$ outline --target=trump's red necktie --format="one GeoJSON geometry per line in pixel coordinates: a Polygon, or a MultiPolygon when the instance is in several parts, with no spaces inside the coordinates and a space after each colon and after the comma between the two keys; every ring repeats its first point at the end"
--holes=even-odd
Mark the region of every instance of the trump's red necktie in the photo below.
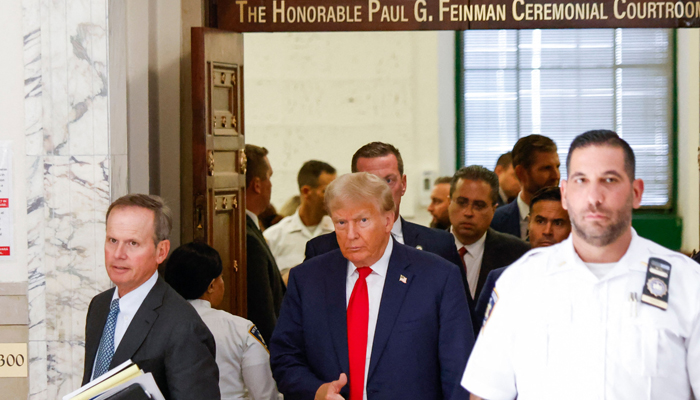
{"type": "Polygon", "coordinates": [[[369,302],[366,278],[372,271],[370,267],[363,267],[357,269],[359,276],[352,291],[347,310],[347,324],[349,360],[349,366],[350,400],[363,400],[365,367],[367,353],[368,333],[369,311],[369,302]]]}

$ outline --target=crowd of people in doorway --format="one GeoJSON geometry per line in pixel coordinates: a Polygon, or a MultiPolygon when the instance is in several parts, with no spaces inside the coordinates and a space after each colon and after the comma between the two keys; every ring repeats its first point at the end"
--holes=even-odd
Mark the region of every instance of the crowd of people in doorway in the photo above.
{"type": "Polygon", "coordinates": [[[390,143],[372,142],[354,152],[350,173],[340,176],[332,165],[314,159],[303,164],[297,178],[299,193],[288,202],[284,218],[270,211],[272,165],[266,148],[247,144],[246,207],[247,319],[216,309],[224,295],[223,266],[218,252],[204,243],[188,243],[170,252],[171,212],[158,196],[130,194],[112,203],[106,216],[105,265],[115,287],[93,298],[87,313],[84,384],[129,358],[152,376],[167,399],[312,399],[316,400],[435,399],[691,399],[700,395],[700,267],[689,258],[640,237],[631,226],[632,210],[640,206],[645,183],[635,176],[635,155],[628,143],[610,130],[587,131],[573,140],[566,156],[567,178],[561,180],[558,148],[550,138],[536,134],[520,138],[511,151],[499,157],[493,170],[472,164],[435,180],[428,209],[433,218],[429,228],[403,219],[400,206],[408,184],[400,151],[390,143]],[[163,277],[156,269],[166,261],[163,277]]]}

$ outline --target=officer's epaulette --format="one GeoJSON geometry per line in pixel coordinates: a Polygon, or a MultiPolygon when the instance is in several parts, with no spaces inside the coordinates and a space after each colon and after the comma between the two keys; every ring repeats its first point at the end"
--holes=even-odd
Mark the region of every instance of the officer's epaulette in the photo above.
{"type": "Polygon", "coordinates": [[[528,257],[529,258],[540,255],[546,254],[547,258],[545,267],[544,269],[552,272],[559,269],[567,264],[568,259],[567,255],[570,250],[564,245],[558,244],[554,246],[536,248],[527,253],[528,257]]]}
{"type": "Polygon", "coordinates": [[[548,251],[549,247],[538,247],[540,248],[535,248],[530,250],[518,259],[517,263],[521,263],[524,262],[529,259],[544,252],[548,251]]]}
{"type": "Polygon", "coordinates": [[[690,258],[684,254],[666,249],[663,249],[668,251],[660,252],[650,250],[650,256],[659,258],[665,260],[675,266],[687,265],[691,266],[690,270],[697,274],[700,274],[700,257],[696,258],[690,258]]]}

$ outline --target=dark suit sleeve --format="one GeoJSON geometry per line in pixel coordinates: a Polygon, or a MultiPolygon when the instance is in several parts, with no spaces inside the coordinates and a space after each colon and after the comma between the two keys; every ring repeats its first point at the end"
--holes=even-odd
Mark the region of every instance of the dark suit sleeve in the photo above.
{"type": "Polygon", "coordinates": [[[296,270],[292,269],[290,273],[287,292],[284,299],[278,323],[270,343],[270,351],[272,372],[280,392],[284,395],[286,400],[305,399],[313,399],[317,390],[324,382],[316,376],[309,366],[305,354],[305,346],[302,321],[301,317],[302,312],[300,295],[296,277],[296,270]]]}
{"type": "MultiPolygon", "coordinates": [[[[447,260],[459,267],[464,266],[458,252],[457,248],[453,240],[450,240],[446,245],[446,249],[445,254],[443,257],[447,260]]],[[[452,239],[451,235],[449,239],[452,239]]]]}
{"type": "Polygon", "coordinates": [[[165,358],[166,377],[171,400],[220,399],[219,382],[219,373],[215,358],[215,343],[212,335],[203,323],[185,322],[173,326],[173,330],[169,337],[172,342],[167,351],[165,358]]]}
{"type": "Polygon", "coordinates": [[[512,235],[520,239],[520,218],[519,209],[517,205],[517,201],[514,201],[502,207],[497,209],[491,222],[490,227],[499,232],[512,235]]]}
{"type": "Polygon", "coordinates": [[[489,273],[483,288],[480,294],[473,313],[472,318],[475,331],[475,335],[478,335],[483,323],[485,312],[495,285],[496,281],[500,275],[497,270],[489,272],[489,273]]]}
{"type": "Polygon", "coordinates": [[[271,285],[271,277],[268,270],[268,259],[265,250],[257,239],[248,234],[247,239],[247,259],[248,319],[252,321],[258,328],[266,343],[269,343],[271,337],[277,321],[277,315],[275,311],[274,298],[271,285]]]}
{"type": "Polygon", "coordinates": [[[465,292],[460,282],[459,272],[451,267],[443,289],[443,294],[440,305],[439,356],[441,372],[442,387],[445,399],[469,399],[466,391],[460,390],[460,381],[470,354],[474,344],[474,337],[470,314],[465,312],[468,308],[465,292]]]}
{"type": "Polygon", "coordinates": [[[93,298],[90,303],[88,309],[86,319],[85,336],[86,340],[84,362],[84,372],[82,381],[81,386],[87,384],[90,380],[92,373],[93,366],[94,362],[94,355],[88,354],[90,347],[88,341],[95,339],[88,335],[91,333],[89,332],[91,324],[91,315],[95,298],[93,298]]]}

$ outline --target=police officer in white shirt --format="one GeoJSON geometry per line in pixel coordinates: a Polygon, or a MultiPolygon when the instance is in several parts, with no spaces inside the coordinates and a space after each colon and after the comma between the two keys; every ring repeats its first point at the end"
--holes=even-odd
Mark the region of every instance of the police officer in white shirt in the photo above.
{"type": "Polygon", "coordinates": [[[314,160],[310,160],[303,164],[298,174],[297,180],[300,193],[301,204],[293,215],[286,217],[276,224],[266,229],[263,233],[283,278],[286,283],[290,269],[298,265],[304,261],[304,252],[307,241],[320,235],[335,231],[333,224],[325,209],[324,202],[325,188],[337,177],[335,168],[325,162],[314,160]]]}
{"type": "Polygon", "coordinates": [[[270,370],[269,353],[262,337],[254,324],[248,320],[214,308],[222,302],[224,293],[224,284],[222,276],[222,263],[218,252],[206,244],[193,242],[183,245],[174,251],[168,260],[164,279],[181,295],[190,302],[214,336],[216,347],[216,360],[220,373],[219,383],[222,400],[246,399],[263,400],[279,399],[279,394],[270,370]]]}
{"type": "Polygon", "coordinates": [[[587,131],[571,143],[567,161],[568,180],[562,182],[563,205],[569,213],[573,229],[570,238],[554,246],[532,250],[504,272],[493,291],[485,322],[462,379],[462,385],[472,393],[472,399],[504,400],[509,399],[607,399],[689,400],[700,396],[700,268],[690,259],[638,236],[631,226],[632,209],[640,206],[643,190],[643,181],[634,177],[635,159],[630,146],[613,131],[587,131]]]}

